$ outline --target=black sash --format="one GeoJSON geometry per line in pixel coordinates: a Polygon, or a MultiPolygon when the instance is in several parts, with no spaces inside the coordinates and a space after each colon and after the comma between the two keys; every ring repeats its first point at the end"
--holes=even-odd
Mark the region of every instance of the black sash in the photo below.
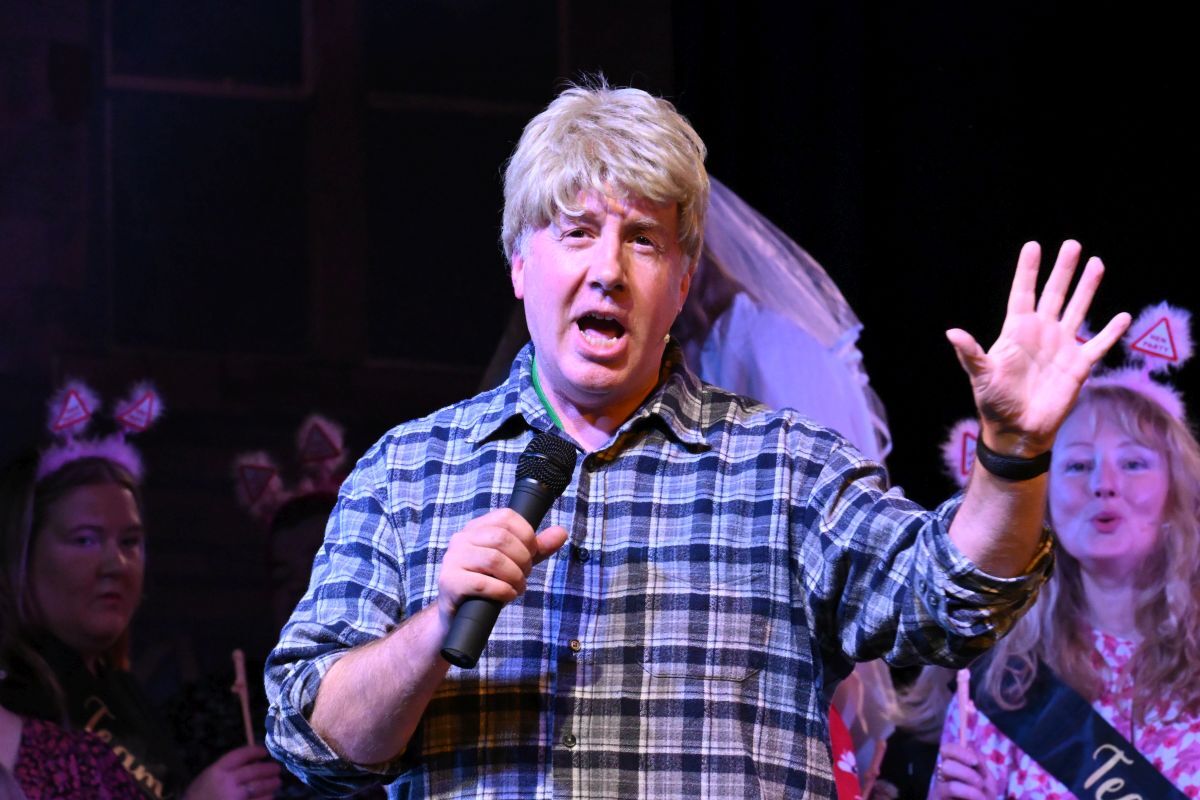
{"type": "Polygon", "coordinates": [[[1043,663],[1039,661],[1035,680],[1026,694],[1024,707],[1012,711],[1001,708],[980,686],[985,669],[972,669],[971,689],[976,705],[999,729],[1081,800],[1108,798],[1112,800],[1187,800],[1186,796],[1169,781],[1121,734],[1115,729],[1080,695],[1064,683],[1043,663]]]}

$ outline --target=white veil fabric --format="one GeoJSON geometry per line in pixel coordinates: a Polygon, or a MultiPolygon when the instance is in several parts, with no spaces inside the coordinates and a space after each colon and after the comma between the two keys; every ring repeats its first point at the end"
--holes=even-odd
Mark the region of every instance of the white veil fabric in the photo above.
{"type": "Polygon", "coordinates": [[[890,450],[891,440],[883,405],[870,387],[857,344],[862,325],[829,275],[804,249],[722,183],[710,176],[711,191],[703,249],[693,286],[675,329],[690,363],[704,380],[778,408],[792,407],[816,422],[841,433],[869,458],[882,462],[890,450]]]}
{"type": "Polygon", "coordinates": [[[804,249],[722,183],[710,176],[711,190],[704,240],[705,253],[723,273],[741,286],[744,292],[760,306],[792,321],[827,348],[834,348],[849,332],[861,330],[861,324],[828,274],[804,249]]]}

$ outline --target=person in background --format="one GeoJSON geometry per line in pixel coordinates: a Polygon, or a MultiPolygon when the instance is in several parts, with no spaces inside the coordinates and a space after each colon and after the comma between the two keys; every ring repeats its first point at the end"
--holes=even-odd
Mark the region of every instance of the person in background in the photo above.
{"type": "Polygon", "coordinates": [[[345,465],[347,454],[342,426],[325,416],[313,413],[303,420],[296,432],[295,467],[286,474],[272,454],[259,450],[238,455],[233,464],[234,489],[238,503],[267,533],[269,581],[272,622],[280,630],[307,589],[313,560],[323,540],[326,524],[337,497],[338,488],[346,476],[345,465]]]}
{"type": "MultiPolygon", "coordinates": [[[[0,800],[74,800],[78,798],[93,800],[141,800],[145,796],[113,752],[104,742],[89,732],[67,729],[51,721],[23,717],[0,705],[0,800]]],[[[0,589],[0,625],[12,618],[8,606],[9,594],[0,589]]],[[[0,627],[0,646],[9,639],[4,628],[0,627]]],[[[18,654],[8,650],[10,657],[18,654]]]]}
{"type": "Polygon", "coordinates": [[[49,721],[22,717],[0,706],[0,800],[39,800],[88,798],[92,800],[142,800],[144,795],[112,750],[100,739],[86,731],[70,730],[49,721]]]}
{"type": "Polygon", "coordinates": [[[956,671],[937,666],[927,665],[916,669],[902,670],[896,682],[896,702],[892,719],[895,729],[888,738],[875,787],[878,791],[867,800],[926,800],[936,764],[948,706],[954,691],[956,671]]]}
{"type": "Polygon", "coordinates": [[[997,647],[986,662],[972,666],[973,700],[964,707],[958,696],[951,700],[930,797],[940,800],[1035,800],[1102,797],[1184,798],[1200,796],[1200,446],[1188,424],[1181,399],[1169,386],[1150,378],[1151,370],[1180,365],[1191,353],[1188,315],[1164,304],[1145,311],[1125,338],[1132,365],[1090,379],[1058,435],[1051,460],[1048,518],[1057,534],[1057,568],[1034,608],[997,647]]]}
{"type": "MultiPolygon", "coordinates": [[[[345,476],[346,453],[342,426],[324,416],[313,414],[304,419],[296,431],[294,457],[283,465],[267,451],[245,452],[234,459],[232,474],[237,503],[266,534],[267,560],[266,581],[272,625],[278,631],[305,592],[315,554],[320,547],[328,517],[334,505],[339,484],[345,476]]],[[[228,667],[190,682],[167,703],[168,718],[190,768],[198,769],[246,740],[243,719],[231,701],[230,686],[236,678],[228,667]]],[[[261,681],[249,680],[248,699],[252,724],[256,733],[267,712],[261,681]]],[[[275,800],[315,797],[313,791],[289,774],[284,774],[275,800]]],[[[246,674],[261,675],[265,653],[246,652],[246,674]]]]}
{"type": "Polygon", "coordinates": [[[141,385],[115,410],[116,433],[100,438],[84,436],[100,401],[85,385],[70,382],[51,402],[50,428],[57,440],[54,446],[14,461],[0,478],[0,563],[7,614],[0,659],[6,677],[0,683],[0,703],[21,716],[60,722],[92,733],[106,743],[147,798],[201,800],[269,798],[280,784],[279,768],[260,746],[244,746],[229,752],[191,779],[165,726],[130,672],[130,627],[142,594],[145,554],[140,458],[125,436],[148,427],[161,410],[156,391],[141,385]]]}

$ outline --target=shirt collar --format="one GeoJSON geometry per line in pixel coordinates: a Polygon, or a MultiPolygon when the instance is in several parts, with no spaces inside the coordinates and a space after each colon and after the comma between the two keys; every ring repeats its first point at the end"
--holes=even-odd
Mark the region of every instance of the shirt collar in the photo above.
{"type": "Polygon", "coordinates": [[[533,386],[531,371],[533,348],[532,343],[527,343],[520,351],[513,362],[507,379],[498,387],[490,392],[491,396],[474,424],[467,432],[467,441],[473,444],[481,443],[495,436],[513,420],[520,419],[524,421],[524,427],[544,431],[553,431],[555,426],[540,401],[533,386]]]}
{"type": "MultiPolygon", "coordinates": [[[[673,338],[666,348],[661,368],[659,385],[646,400],[620,428],[614,438],[640,425],[660,423],[673,438],[690,447],[707,448],[704,434],[704,395],[708,390],[687,367],[682,350],[677,341],[673,338]]],[[[532,343],[527,343],[515,358],[506,381],[494,390],[477,420],[467,433],[467,440],[474,445],[503,434],[514,420],[521,419],[525,424],[520,427],[553,432],[555,426],[540,401],[532,382],[531,367],[534,350],[532,343]]]]}

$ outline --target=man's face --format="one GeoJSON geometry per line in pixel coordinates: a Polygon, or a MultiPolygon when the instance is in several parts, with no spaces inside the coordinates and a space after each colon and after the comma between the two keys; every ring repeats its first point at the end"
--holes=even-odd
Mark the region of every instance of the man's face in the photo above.
{"type": "Polygon", "coordinates": [[[580,193],[584,213],[578,217],[561,214],[547,226],[529,234],[522,251],[513,256],[512,281],[516,297],[524,301],[527,322],[536,351],[539,380],[559,411],[575,410],[590,417],[603,416],[620,422],[628,416],[655,386],[667,334],[686,297],[692,271],[678,243],[677,203],[662,205],[636,198],[620,199],[595,193],[580,193]]]}

